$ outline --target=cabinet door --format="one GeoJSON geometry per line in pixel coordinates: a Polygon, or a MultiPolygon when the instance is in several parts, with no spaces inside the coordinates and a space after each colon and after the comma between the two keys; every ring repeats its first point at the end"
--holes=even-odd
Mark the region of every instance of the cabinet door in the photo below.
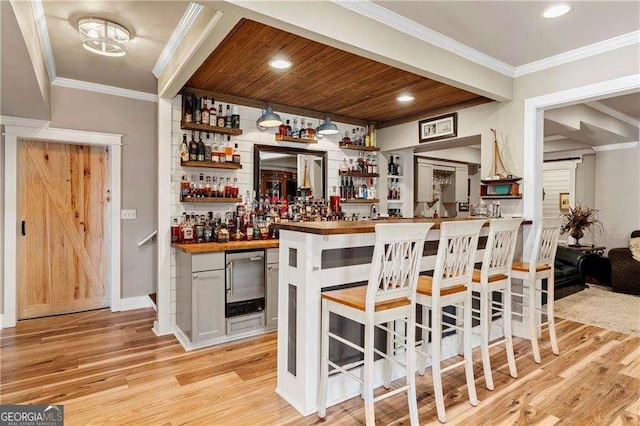
{"type": "Polygon", "coordinates": [[[456,167],[455,176],[455,202],[468,202],[468,171],[467,167],[456,167]]]}
{"type": "Polygon", "coordinates": [[[418,171],[415,184],[416,186],[416,202],[429,202],[433,200],[433,166],[429,164],[418,163],[418,171]]]}
{"type": "Polygon", "coordinates": [[[267,265],[266,288],[266,328],[277,327],[278,311],[278,284],[279,264],[276,263],[267,265]]]}
{"type": "Polygon", "coordinates": [[[225,317],[224,270],[216,270],[214,271],[205,271],[192,274],[192,303],[193,327],[192,340],[197,341],[221,336],[225,335],[225,317]]]}

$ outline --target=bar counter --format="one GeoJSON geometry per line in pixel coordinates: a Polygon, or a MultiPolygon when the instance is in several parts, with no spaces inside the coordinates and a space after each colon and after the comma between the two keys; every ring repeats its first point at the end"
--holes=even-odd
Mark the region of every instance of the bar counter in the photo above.
{"type": "MultiPolygon", "coordinates": [[[[489,218],[448,219],[390,219],[374,221],[285,223],[274,225],[280,230],[279,251],[278,311],[277,393],[302,414],[307,415],[317,412],[317,397],[320,369],[319,359],[320,345],[321,292],[349,285],[365,285],[368,280],[375,241],[375,225],[379,223],[435,223],[428,233],[420,265],[421,273],[434,270],[440,231],[440,224],[447,221],[472,220],[484,220],[488,223],[481,230],[476,262],[482,261],[488,230],[489,218]]],[[[359,394],[359,384],[344,375],[331,376],[328,383],[329,407],[359,394]]],[[[360,335],[362,330],[349,324],[347,319],[335,315],[330,321],[330,327],[334,332],[360,335]]],[[[332,342],[329,357],[333,362],[353,362],[352,355],[332,342]]],[[[456,336],[448,336],[443,341],[443,356],[454,356],[457,352],[456,336]]],[[[377,360],[374,369],[374,383],[382,385],[382,363],[377,360]]],[[[404,375],[402,369],[396,368],[393,372],[394,381],[404,375]]],[[[394,355],[404,359],[404,353],[398,352],[394,355]]],[[[500,332],[499,327],[492,327],[492,331],[500,332]]],[[[532,223],[527,220],[524,225],[532,223]]]]}
{"type": "Polygon", "coordinates": [[[175,243],[171,245],[173,247],[185,253],[191,254],[206,253],[251,249],[255,249],[278,248],[279,244],[279,240],[275,239],[271,239],[267,240],[237,241],[232,241],[225,243],[214,242],[206,243],[197,243],[187,244],[175,243]]]}

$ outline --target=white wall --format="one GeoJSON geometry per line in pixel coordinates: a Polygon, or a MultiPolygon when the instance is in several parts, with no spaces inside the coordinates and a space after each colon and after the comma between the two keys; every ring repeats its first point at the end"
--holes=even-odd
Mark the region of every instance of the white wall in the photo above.
{"type": "MultiPolygon", "coordinates": [[[[181,106],[181,95],[173,99],[172,130],[172,179],[171,214],[172,218],[181,218],[183,212],[194,212],[199,215],[211,211],[214,215],[218,213],[222,215],[236,206],[231,204],[192,204],[180,202],[180,184],[182,175],[186,173],[203,172],[212,176],[238,178],[239,193],[244,196],[248,190],[251,195],[254,185],[253,168],[254,148],[255,144],[288,147],[301,148],[320,151],[328,151],[327,190],[327,195],[331,194],[333,185],[338,190],[340,183],[338,172],[339,167],[344,158],[350,158],[357,157],[358,151],[342,150],[338,147],[338,142],[346,130],[351,130],[354,126],[333,122],[338,126],[340,133],[336,135],[326,136],[315,144],[305,144],[286,142],[275,142],[275,129],[271,129],[264,132],[259,131],[256,127],[256,121],[262,112],[258,109],[240,106],[240,111],[242,135],[230,138],[232,143],[237,143],[241,156],[242,169],[238,170],[183,168],[180,164],[179,149],[184,134],[188,135],[187,140],[191,139],[191,132],[180,130],[181,106]]],[[[175,259],[175,249],[172,249],[171,260],[171,325],[175,325],[175,280],[176,276],[175,259]]],[[[368,214],[369,204],[357,205],[343,204],[343,211],[348,214],[358,213],[362,215],[368,214]]],[[[284,121],[292,116],[280,114],[284,121]]],[[[313,120],[314,126],[317,125],[317,120],[313,120]]]]}
{"type": "Polygon", "coordinates": [[[580,205],[593,207],[595,204],[595,164],[596,154],[592,155],[584,155],[582,158],[582,162],[577,163],[575,183],[575,203],[580,205]]]}
{"type": "Polygon", "coordinates": [[[595,208],[599,210],[599,217],[603,224],[604,230],[602,234],[596,237],[595,244],[604,245],[608,249],[628,246],[628,241],[632,231],[640,229],[640,147],[635,148],[598,152],[595,157],[595,208]]]}

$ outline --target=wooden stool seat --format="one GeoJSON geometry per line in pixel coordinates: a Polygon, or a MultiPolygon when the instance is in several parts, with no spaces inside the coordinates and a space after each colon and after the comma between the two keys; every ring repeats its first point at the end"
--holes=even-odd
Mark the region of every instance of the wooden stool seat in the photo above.
{"type": "MultiPolygon", "coordinates": [[[[530,263],[525,262],[521,261],[514,261],[512,264],[512,269],[518,271],[525,272],[529,272],[530,268],[530,263]]],[[[547,264],[537,264],[536,267],[536,272],[539,272],[551,269],[551,266],[547,264]]]]}
{"type": "MultiPolygon", "coordinates": [[[[490,283],[505,280],[508,278],[507,275],[503,274],[493,274],[488,277],[488,283],[490,283]]],[[[475,269],[474,269],[472,277],[472,281],[478,283],[482,282],[481,281],[481,270],[475,269]]]]}
{"type": "MultiPolygon", "coordinates": [[[[417,293],[428,296],[432,296],[433,292],[433,277],[425,275],[419,276],[418,283],[417,293]]],[[[450,287],[442,288],[440,292],[440,296],[444,296],[466,291],[467,287],[463,284],[459,284],[450,287]]]]}
{"type": "MultiPolygon", "coordinates": [[[[345,305],[358,310],[365,311],[366,303],[367,286],[360,286],[350,288],[330,291],[322,293],[322,298],[337,303],[345,305]]],[[[408,305],[412,302],[408,298],[399,298],[376,303],[375,308],[376,312],[408,305]]]]}

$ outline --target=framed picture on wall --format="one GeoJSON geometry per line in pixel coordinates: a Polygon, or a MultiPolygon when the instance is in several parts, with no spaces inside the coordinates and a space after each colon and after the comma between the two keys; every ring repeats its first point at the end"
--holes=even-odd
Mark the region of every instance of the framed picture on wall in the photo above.
{"type": "Polygon", "coordinates": [[[564,192],[566,193],[560,193],[559,196],[559,209],[562,211],[568,211],[570,207],[569,202],[569,193],[564,192]]]}
{"type": "Polygon", "coordinates": [[[429,142],[442,139],[456,137],[457,133],[457,113],[452,113],[419,121],[419,143],[429,142]]]}

